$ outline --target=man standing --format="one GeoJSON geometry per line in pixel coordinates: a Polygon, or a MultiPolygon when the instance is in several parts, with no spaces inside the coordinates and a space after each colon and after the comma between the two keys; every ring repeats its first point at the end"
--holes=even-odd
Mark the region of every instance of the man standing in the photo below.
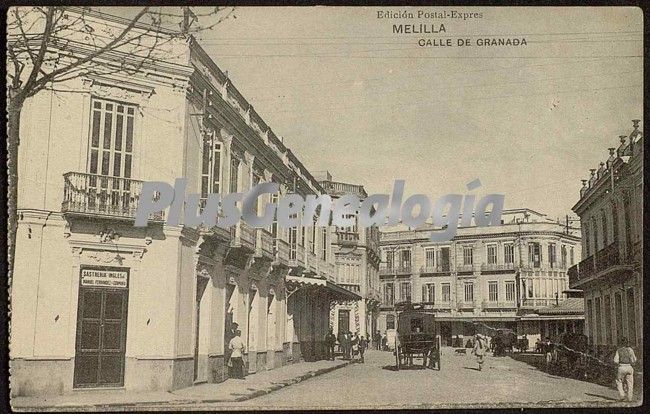
{"type": "Polygon", "coordinates": [[[368,343],[364,336],[361,336],[359,342],[359,343],[360,362],[363,363],[364,363],[364,354],[366,349],[368,345],[368,343]]]}
{"type": "Polygon", "coordinates": [[[343,345],[344,349],[345,359],[350,360],[351,358],[351,335],[350,331],[345,331],[343,337],[344,342],[343,345]]]}
{"type": "Polygon", "coordinates": [[[485,340],[482,335],[477,333],[475,339],[473,348],[472,353],[476,355],[478,364],[479,366],[478,370],[482,372],[482,368],[484,361],[485,354],[486,352],[487,344],[485,340]]]}
{"type": "Polygon", "coordinates": [[[333,361],[335,359],[334,354],[334,349],[336,341],[336,337],[333,333],[333,329],[331,327],[328,332],[325,336],[324,340],[326,348],[326,356],[328,360],[332,360],[333,361]]]}
{"type": "Polygon", "coordinates": [[[633,350],[628,344],[627,338],[623,337],[620,341],[620,347],[618,348],[614,357],[614,362],[618,365],[617,369],[616,384],[619,394],[620,400],[623,401],[627,399],[627,401],[632,401],[633,397],[634,373],[633,364],[636,364],[637,359],[633,350]]]}
{"type": "Polygon", "coordinates": [[[546,337],[544,342],[543,345],[543,349],[545,356],[546,365],[546,369],[547,373],[550,369],[553,361],[553,345],[550,339],[550,337],[546,337]]]}
{"type": "Polygon", "coordinates": [[[241,331],[236,329],[235,336],[229,341],[229,348],[231,352],[229,366],[232,366],[233,377],[239,379],[244,379],[244,371],[243,354],[245,351],[245,347],[242,339],[241,338],[241,331]]]}

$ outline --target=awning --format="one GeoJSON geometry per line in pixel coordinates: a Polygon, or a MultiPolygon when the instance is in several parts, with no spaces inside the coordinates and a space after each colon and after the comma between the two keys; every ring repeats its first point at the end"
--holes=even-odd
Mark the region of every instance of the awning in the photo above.
{"type": "Polygon", "coordinates": [[[286,281],[290,284],[296,284],[300,286],[308,286],[306,285],[321,287],[333,296],[333,300],[362,300],[361,296],[325,279],[320,279],[304,276],[286,275],[286,281]]]}

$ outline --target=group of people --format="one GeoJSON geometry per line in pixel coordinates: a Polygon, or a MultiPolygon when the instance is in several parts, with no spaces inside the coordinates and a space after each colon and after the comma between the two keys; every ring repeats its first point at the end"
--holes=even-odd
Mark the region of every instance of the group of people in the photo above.
{"type": "Polygon", "coordinates": [[[359,336],[356,332],[344,331],[339,332],[338,339],[334,334],[331,328],[325,336],[326,354],[327,359],[334,360],[335,356],[334,350],[337,340],[343,355],[343,359],[348,360],[352,360],[358,358],[361,363],[365,362],[363,357],[368,346],[368,342],[364,336],[359,336]]]}

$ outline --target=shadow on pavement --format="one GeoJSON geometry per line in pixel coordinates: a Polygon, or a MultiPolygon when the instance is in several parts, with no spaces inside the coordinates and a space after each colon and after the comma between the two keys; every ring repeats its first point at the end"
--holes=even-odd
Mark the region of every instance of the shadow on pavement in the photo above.
{"type": "MultiPolygon", "coordinates": [[[[400,367],[399,371],[414,370],[423,370],[428,369],[428,368],[421,365],[414,365],[412,366],[404,366],[400,367]]],[[[398,371],[396,366],[394,365],[386,365],[388,366],[383,366],[382,369],[392,371],[398,371]]]]}

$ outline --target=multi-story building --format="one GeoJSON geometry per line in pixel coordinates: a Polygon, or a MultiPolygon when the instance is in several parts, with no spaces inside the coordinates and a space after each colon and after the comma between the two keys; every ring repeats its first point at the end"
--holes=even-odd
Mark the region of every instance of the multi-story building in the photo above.
{"type": "MultiPolygon", "coordinates": [[[[175,226],[164,222],[170,209],[151,215],[145,228],[133,226],[144,180],[172,183],[179,177],[187,178],[186,194],[200,193],[200,210],[209,193],[244,192],[259,182],[279,182],[282,193],[322,194],[325,190],[270,128],[193,38],[183,40],[163,42],[158,51],[161,57],[135,73],[86,71],[28,99],[22,112],[19,151],[18,225],[15,266],[11,287],[11,346],[12,394],[17,395],[60,393],[79,388],[120,387],[131,390],[171,390],[201,382],[218,382],[227,378],[228,343],[233,322],[237,323],[245,342],[248,371],[271,369],[299,359],[319,359],[323,352],[322,338],[329,327],[330,301],[360,298],[337,284],[329,228],[278,228],[277,221],[267,228],[253,228],[241,221],[229,228],[175,226]]],[[[129,22],[86,11],[84,22],[96,32],[121,30],[129,22]]],[[[83,38],[71,35],[63,59],[70,53],[87,54],[83,38]]],[[[119,50],[103,54],[103,60],[124,59],[119,50]]],[[[278,196],[265,195],[257,208],[278,196]]]]}
{"type": "Polygon", "coordinates": [[[609,148],[609,157],[595,169],[591,169],[591,175],[588,180],[583,180],[579,200],[572,209],[581,218],[584,259],[569,270],[571,288],[583,289],[586,311],[586,333],[591,344],[601,351],[607,352],[617,345],[621,337],[626,337],[639,355],[643,350],[643,280],[642,276],[643,212],[643,137],[638,120],[633,120],[633,129],[629,136],[620,136],[620,145],[609,148]]]}
{"type": "Polygon", "coordinates": [[[568,283],[567,268],[580,260],[580,240],[577,229],[561,222],[548,219],[544,215],[529,209],[503,210],[501,225],[486,227],[471,226],[458,228],[456,236],[449,242],[430,242],[432,226],[426,225],[414,230],[381,231],[382,265],[380,269],[382,299],[379,329],[388,336],[390,345],[394,334],[396,314],[394,304],[398,302],[420,302],[435,313],[439,333],[444,345],[455,345],[454,340],[473,335],[478,323],[493,328],[507,328],[522,334],[527,334],[530,340],[560,332],[550,332],[548,321],[561,319],[567,322],[563,327],[567,330],[581,331],[584,316],[580,313],[559,311],[552,315],[540,315],[539,309],[557,308],[566,302],[568,283]]]}
{"type": "MultiPolygon", "coordinates": [[[[366,228],[356,225],[348,227],[333,226],[331,238],[332,252],[335,257],[337,272],[337,283],[347,289],[360,295],[362,300],[343,301],[332,305],[330,323],[335,332],[348,330],[372,340],[377,328],[380,298],[379,293],[379,229],[375,226],[366,228]]],[[[328,171],[314,173],[320,183],[334,201],[344,194],[354,194],[361,200],[365,199],[368,195],[362,185],[352,184],[334,181],[328,171]]]]}

